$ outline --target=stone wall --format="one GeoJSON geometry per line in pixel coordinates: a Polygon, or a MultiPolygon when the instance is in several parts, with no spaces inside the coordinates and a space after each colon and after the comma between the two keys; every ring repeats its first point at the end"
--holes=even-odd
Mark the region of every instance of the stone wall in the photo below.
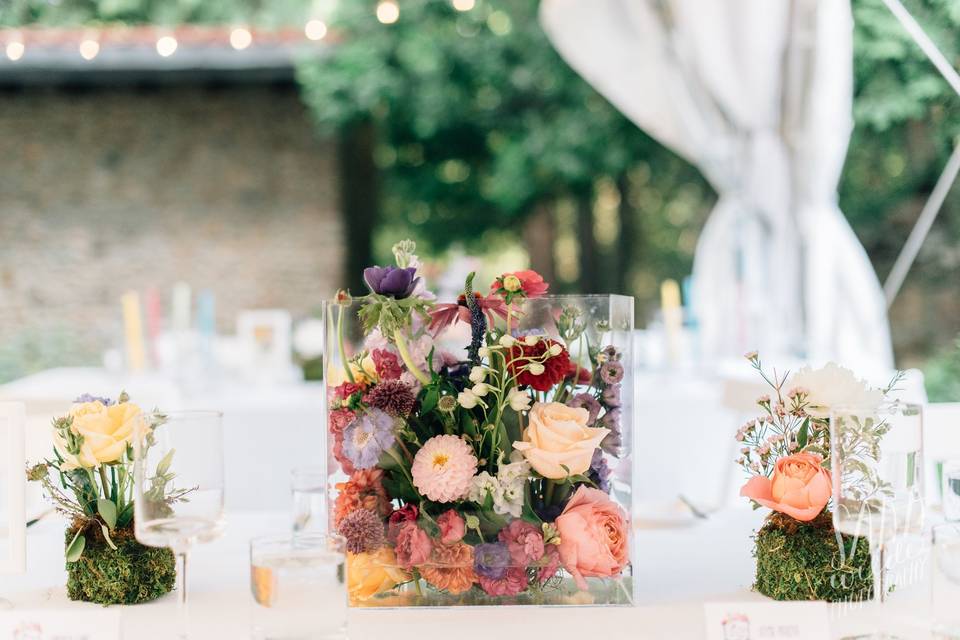
{"type": "Polygon", "coordinates": [[[342,249],[340,220],[336,208],[333,146],[317,140],[294,86],[181,86],[142,88],[25,88],[0,91],[0,380],[54,364],[98,363],[102,349],[120,344],[120,297],[125,290],[157,288],[168,310],[171,285],[181,280],[215,293],[219,329],[232,332],[237,310],[280,306],[302,316],[338,286],[342,249]]]}

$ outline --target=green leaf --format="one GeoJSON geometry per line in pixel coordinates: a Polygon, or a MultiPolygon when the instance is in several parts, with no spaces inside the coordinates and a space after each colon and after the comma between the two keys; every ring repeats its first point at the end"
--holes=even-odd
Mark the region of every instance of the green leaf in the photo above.
{"type": "Polygon", "coordinates": [[[116,504],[109,500],[102,498],[98,500],[97,505],[98,513],[109,528],[113,529],[116,525],[118,516],[116,504]]]}
{"type": "Polygon", "coordinates": [[[175,452],[175,449],[170,449],[157,465],[156,475],[160,476],[165,475],[168,471],[171,465],[173,456],[175,452]]]}
{"type": "Polygon", "coordinates": [[[78,561],[81,557],[85,548],[85,537],[81,534],[82,530],[77,532],[70,544],[68,546],[65,553],[65,558],[68,563],[72,563],[78,561]]]}
{"type": "Polygon", "coordinates": [[[439,394],[436,388],[430,388],[425,394],[424,398],[421,405],[421,413],[428,413],[436,407],[439,398],[439,394]]]}
{"type": "Polygon", "coordinates": [[[797,442],[800,450],[803,450],[806,446],[808,442],[810,421],[808,417],[802,424],[799,430],[797,438],[797,442]]]}
{"type": "Polygon", "coordinates": [[[105,540],[112,550],[116,551],[117,549],[116,545],[115,545],[110,536],[108,528],[105,525],[101,524],[101,530],[104,536],[105,540]]]}

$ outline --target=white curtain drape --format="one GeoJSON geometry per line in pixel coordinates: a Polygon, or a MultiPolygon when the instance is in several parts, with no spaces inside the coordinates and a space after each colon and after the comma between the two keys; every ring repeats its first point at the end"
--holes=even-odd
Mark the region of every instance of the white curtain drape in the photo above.
{"type": "Polygon", "coordinates": [[[542,0],[541,21],[553,44],[570,65],[629,118],[665,145],[697,166],[720,196],[699,238],[694,265],[694,306],[704,356],[715,361],[759,348],[768,356],[841,361],[852,367],[891,368],[892,353],[883,294],[869,259],[837,206],[836,189],[852,125],[852,20],[848,2],[840,0],[542,0]]]}

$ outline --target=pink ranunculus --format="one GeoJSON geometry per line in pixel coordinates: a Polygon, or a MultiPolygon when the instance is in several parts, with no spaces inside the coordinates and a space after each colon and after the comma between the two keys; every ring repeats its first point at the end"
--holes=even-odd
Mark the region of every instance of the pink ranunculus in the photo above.
{"type": "Polygon", "coordinates": [[[817,517],[823,510],[832,495],[832,484],[830,472],[821,466],[822,459],[819,455],[801,452],[777,460],[772,477],[754,476],[741,488],[740,495],[751,499],[764,506],[792,517],[800,521],[810,521],[817,517]]]}
{"type": "Polygon", "coordinates": [[[530,523],[519,519],[513,521],[499,532],[498,539],[506,544],[515,565],[521,567],[525,567],[541,559],[544,554],[544,542],[543,535],[537,527],[530,523]]]}
{"type": "Polygon", "coordinates": [[[451,544],[461,541],[466,532],[465,520],[455,511],[451,509],[440,515],[437,519],[437,524],[440,530],[440,541],[444,544],[451,544]]]}
{"type": "Polygon", "coordinates": [[[559,551],[561,563],[574,578],[580,589],[587,590],[586,577],[609,577],[619,574],[627,563],[629,558],[628,540],[629,534],[628,522],[623,510],[602,491],[581,485],[555,522],[560,538],[559,551]]]}
{"type": "Polygon", "coordinates": [[[413,521],[405,521],[400,527],[397,535],[395,549],[397,560],[401,567],[408,569],[426,562],[430,557],[432,549],[432,544],[428,535],[413,521]]]}

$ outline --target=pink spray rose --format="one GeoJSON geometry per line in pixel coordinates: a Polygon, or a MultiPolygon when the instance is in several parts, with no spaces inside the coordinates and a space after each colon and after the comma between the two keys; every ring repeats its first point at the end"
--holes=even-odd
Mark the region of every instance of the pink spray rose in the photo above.
{"type": "Polygon", "coordinates": [[[561,563],[574,578],[579,588],[583,590],[588,589],[585,577],[609,577],[619,574],[628,561],[629,551],[628,547],[629,525],[623,510],[602,491],[581,485],[555,522],[560,538],[559,551],[561,563]]]}
{"type": "Polygon", "coordinates": [[[408,569],[414,566],[423,564],[431,557],[432,545],[429,537],[414,521],[407,521],[401,524],[397,536],[395,550],[398,563],[401,567],[408,569]]]}
{"type": "Polygon", "coordinates": [[[465,520],[455,511],[451,509],[440,515],[437,519],[437,524],[440,530],[440,541],[444,544],[451,544],[461,541],[466,532],[465,520]]]}

